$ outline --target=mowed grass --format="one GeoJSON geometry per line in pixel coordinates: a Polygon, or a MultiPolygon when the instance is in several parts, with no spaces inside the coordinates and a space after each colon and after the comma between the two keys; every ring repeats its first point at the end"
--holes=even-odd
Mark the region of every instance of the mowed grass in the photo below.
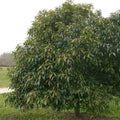
{"type": "Polygon", "coordinates": [[[8,87],[10,84],[10,80],[9,80],[7,67],[0,67],[0,88],[4,87],[8,87]]]}

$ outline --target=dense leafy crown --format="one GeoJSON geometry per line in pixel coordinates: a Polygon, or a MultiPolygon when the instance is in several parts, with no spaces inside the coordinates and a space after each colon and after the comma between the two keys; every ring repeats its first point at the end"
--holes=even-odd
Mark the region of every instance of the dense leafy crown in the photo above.
{"type": "Polygon", "coordinates": [[[16,50],[14,54],[16,64],[11,72],[10,76],[12,83],[11,87],[15,90],[9,97],[9,101],[13,103],[17,107],[31,108],[35,105],[50,106],[59,110],[65,108],[73,108],[77,110],[81,108],[93,111],[98,111],[103,110],[107,102],[108,94],[116,93],[116,96],[119,88],[120,74],[120,47],[120,32],[119,21],[117,22],[120,15],[114,14],[109,18],[102,18],[100,11],[94,13],[92,5],[77,4],[73,4],[69,2],[65,2],[62,6],[53,10],[45,11],[47,10],[40,11],[36,17],[31,27],[28,32],[28,38],[22,46],[17,46],[16,50]]]}

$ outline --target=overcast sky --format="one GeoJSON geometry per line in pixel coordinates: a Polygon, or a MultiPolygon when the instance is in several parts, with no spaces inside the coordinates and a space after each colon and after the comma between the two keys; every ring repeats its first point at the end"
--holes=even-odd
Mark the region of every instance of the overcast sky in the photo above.
{"type": "MultiPolygon", "coordinates": [[[[1,54],[5,52],[10,52],[14,50],[16,48],[17,44],[23,43],[26,39],[27,35],[27,32],[31,25],[34,20],[34,17],[37,15],[38,11],[45,9],[54,9],[54,8],[59,6],[67,0],[0,0],[0,54],[1,54]]],[[[108,17],[112,11],[113,12],[114,12],[120,9],[120,0],[73,0],[75,4],[76,3],[92,3],[95,9],[100,9],[102,12],[102,14],[104,17],[108,17]]]]}

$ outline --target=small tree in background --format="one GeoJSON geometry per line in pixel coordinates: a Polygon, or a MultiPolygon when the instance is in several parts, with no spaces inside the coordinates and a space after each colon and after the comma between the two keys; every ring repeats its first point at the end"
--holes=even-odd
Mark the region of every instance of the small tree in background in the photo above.
{"type": "Polygon", "coordinates": [[[0,55],[0,66],[10,66],[14,65],[14,59],[11,53],[2,53],[4,54],[0,55]]]}
{"type": "Polygon", "coordinates": [[[41,106],[51,106],[57,110],[74,108],[76,116],[79,116],[80,109],[84,109],[88,111],[99,113],[105,109],[109,102],[109,94],[112,94],[112,90],[118,83],[113,87],[113,83],[120,80],[115,76],[119,75],[119,63],[117,67],[117,63],[119,60],[119,50],[115,51],[120,46],[117,46],[120,37],[115,35],[116,31],[119,35],[119,31],[116,25],[107,18],[102,18],[100,11],[93,13],[92,5],[77,4],[73,4],[69,2],[65,2],[62,6],[54,10],[46,11],[44,10],[39,12],[39,14],[35,17],[35,21],[33,22],[32,26],[28,32],[29,37],[28,37],[23,46],[18,46],[14,54],[15,61],[16,65],[11,71],[10,78],[12,83],[11,86],[15,91],[9,95],[8,99],[10,103],[17,107],[29,109],[34,107],[34,105],[41,106]]]}

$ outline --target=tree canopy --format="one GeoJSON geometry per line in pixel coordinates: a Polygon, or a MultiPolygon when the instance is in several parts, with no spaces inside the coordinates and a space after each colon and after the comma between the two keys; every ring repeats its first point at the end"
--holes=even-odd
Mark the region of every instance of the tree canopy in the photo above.
{"type": "Polygon", "coordinates": [[[44,10],[39,12],[34,21],[31,27],[28,32],[28,37],[24,44],[20,46],[17,46],[16,51],[14,51],[15,67],[11,70],[10,77],[12,83],[11,86],[15,91],[9,95],[9,102],[10,102],[17,107],[26,108],[32,108],[36,105],[45,107],[46,106],[51,106],[57,110],[74,108],[76,115],[79,114],[79,109],[85,109],[89,111],[96,112],[100,112],[105,109],[105,108],[109,102],[110,94],[119,96],[120,82],[120,62],[120,32],[119,21],[117,22],[119,18],[118,12],[113,14],[108,18],[102,17],[100,11],[93,12],[93,6],[90,4],[74,4],[69,2],[65,2],[62,6],[57,8],[54,10],[44,10]]]}

